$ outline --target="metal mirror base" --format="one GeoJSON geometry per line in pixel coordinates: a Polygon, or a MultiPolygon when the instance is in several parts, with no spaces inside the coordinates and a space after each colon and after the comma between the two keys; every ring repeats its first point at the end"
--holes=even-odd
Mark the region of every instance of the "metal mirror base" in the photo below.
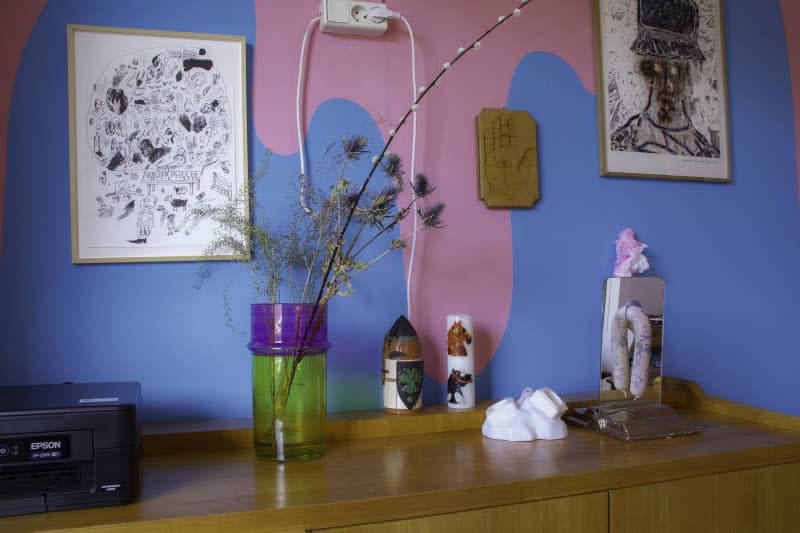
{"type": "Polygon", "coordinates": [[[605,402],[599,407],[578,409],[564,417],[567,422],[589,428],[623,441],[630,441],[659,438],[665,438],[693,434],[703,431],[702,426],[695,424],[689,415],[675,412],[670,406],[654,402],[646,402],[631,400],[623,400],[612,402],[605,402]]]}

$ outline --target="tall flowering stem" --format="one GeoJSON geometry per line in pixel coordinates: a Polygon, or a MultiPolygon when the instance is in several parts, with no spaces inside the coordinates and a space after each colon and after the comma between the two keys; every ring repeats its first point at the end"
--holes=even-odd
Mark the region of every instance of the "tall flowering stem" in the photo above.
{"type": "MultiPolygon", "coordinates": [[[[512,18],[520,17],[521,10],[531,4],[533,0],[521,0],[520,5],[501,17],[478,37],[467,47],[458,48],[456,54],[450,62],[446,62],[428,85],[420,87],[416,99],[402,117],[396,127],[390,131],[387,139],[379,154],[373,158],[372,166],[350,207],[347,218],[342,226],[333,252],[330,257],[326,266],[315,303],[318,304],[322,301],[330,275],[345,238],[345,233],[351,222],[358,205],[381,162],[389,153],[389,149],[398,132],[412,114],[416,112],[420,103],[445,74],[451,68],[467,54],[471,51],[480,49],[482,40],[512,18]]],[[[298,349],[295,363],[295,367],[304,356],[304,350],[302,346],[298,349]]],[[[302,338],[307,338],[309,331],[308,325],[302,338]]],[[[309,325],[314,322],[314,315],[312,315],[309,325]]],[[[317,312],[315,307],[313,313],[317,312]]]]}

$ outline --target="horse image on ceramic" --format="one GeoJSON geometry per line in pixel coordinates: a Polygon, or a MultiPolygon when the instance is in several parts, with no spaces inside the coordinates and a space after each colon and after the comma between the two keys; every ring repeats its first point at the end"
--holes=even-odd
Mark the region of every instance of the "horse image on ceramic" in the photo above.
{"type": "Polygon", "coordinates": [[[464,397],[463,393],[461,389],[466,385],[473,383],[472,374],[462,374],[460,370],[452,369],[451,373],[448,379],[448,393],[450,396],[448,403],[458,404],[455,394],[457,393],[464,397]]]}
{"type": "Polygon", "coordinates": [[[469,333],[463,326],[460,320],[456,320],[449,329],[447,335],[448,354],[455,356],[466,356],[467,352],[466,345],[472,343],[472,337],[469,333]]]}

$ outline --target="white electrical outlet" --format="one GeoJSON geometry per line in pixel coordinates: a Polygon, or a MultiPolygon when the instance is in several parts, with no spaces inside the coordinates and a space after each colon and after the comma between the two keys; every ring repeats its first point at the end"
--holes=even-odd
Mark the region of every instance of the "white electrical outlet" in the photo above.
{"type": "Polygon", "coordinates": [[[370,16],[370,9],[377,7],[384,7],[384,4],[376,2],[365,2],[357,0],[321,0],[320,15],[320,29],[324,32],[340,34],[367,36],[380,36],[389,28],[386,19],[378,19],[370,16]]]}

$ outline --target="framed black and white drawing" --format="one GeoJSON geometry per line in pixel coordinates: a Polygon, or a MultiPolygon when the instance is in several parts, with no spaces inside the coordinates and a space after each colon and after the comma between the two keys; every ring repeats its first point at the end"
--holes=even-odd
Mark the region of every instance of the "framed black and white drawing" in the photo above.
{"type": "MultiPolygon", "coordinates": [[[[73,263],[135,262],[195,260],[204,256],[205,247],[214,239],[219,228],[205,207],[222,206],[239,198],[246,213],[246,198],[241,198],[247,174],[246,125],[246,43],[244,37],[68,25],[68,36],[72,257],[73,263]]],[[[210,258],[231,259],[222,255],[210,258]]]]}
{"type": "Polygon", "coordinates": [[[728,182],[731,178],[722,0],[594,0],[598,126],[601,175],[728,182]]]}

